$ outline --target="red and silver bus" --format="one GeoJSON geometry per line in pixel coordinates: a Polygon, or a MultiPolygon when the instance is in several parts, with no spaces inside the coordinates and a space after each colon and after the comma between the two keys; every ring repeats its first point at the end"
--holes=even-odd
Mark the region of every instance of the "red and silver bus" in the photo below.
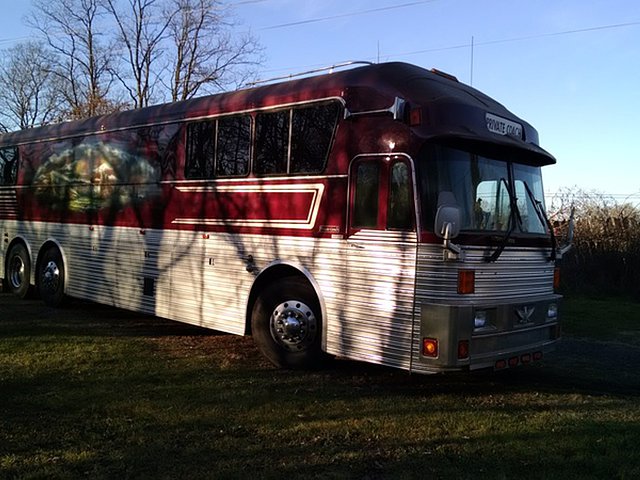
{"type": "Polygon", "coordinates": [[[71,296],[234,334],[252,335],[259,349],[276,365],[287,367],[312,366],[329,355],[428,373],[485,368],[506,368],[540,359],[557,344],[559,297],[553,289],[559,250],[545,214],[541,168],[556,161],[538,145],[537,131],[493,99],[443,73],[403,63],[389,63],[364,66],[227,93],[0,135],[0,273],[8,290],[21,297],[36,288],[44,302],[55,307],[71,296]]]}

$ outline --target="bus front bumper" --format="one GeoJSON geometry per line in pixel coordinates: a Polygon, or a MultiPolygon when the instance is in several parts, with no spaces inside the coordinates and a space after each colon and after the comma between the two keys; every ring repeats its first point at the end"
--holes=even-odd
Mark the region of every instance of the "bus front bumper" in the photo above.
{"type": "Polygon", "coordinates": [[[412,370],[426,373],[493,368],[498,369],[512,367],[541,360],[545,354],[554,350],[560,336],[558,318],[561,296],[556,294],[535,299],[523,298],[504,303],[493,303],[454,305],[427,303],[421,305],[419,347],[412,366],[412,370]]]}

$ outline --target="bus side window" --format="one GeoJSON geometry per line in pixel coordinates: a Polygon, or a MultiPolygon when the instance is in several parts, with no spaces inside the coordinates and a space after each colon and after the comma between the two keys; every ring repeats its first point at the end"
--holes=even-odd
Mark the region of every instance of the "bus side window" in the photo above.
{"type": "Polygon", "coordinates": [[[366,162],[357,166],[352,226],[355,228],[376,228],[378,225],[378,208],[379,192],[380,164],[376,162],[366,162]]]}
{"type": "Polygon", "coordinates": [[[18,159],[18,149],[15,147],[6,147],[0,149],[0,186],[6,186],[15,185],[17,181],[18,159]]]}
{"type": "Polygon", "coordinates": [[[413,226],[413,214],[411,189],[409,168],[407,164],[403,162],[396,162],[391,168],[390,177],[389,181],[390,185],[387,216],[387,228],[395,230],[410,230],[413,226]]]}
{"type": "Polygon", "coordinates": [[[194,179],[200,179],[211,178],[213,174],[214,143],[215,137],[215,121],[204,121],[187,124],[187,150],[185,170],[185,178],[194,179]]]}
{"type": "Polygon", "coordinates": [[[256,115],[256,134],[254,166],[254,173],[261,175],[287,173],[287,166],[289,139],[289,129],[291,110],[286,110],[282,111],[260,113],[256,115]]]}
{"type": "Polygon", "coordinates": [[[340,108],[337,102],[308,106],[294,109],[292,119],[292,138],[290,168],[290,173],[319,173],[323,171],[328,157],[335,129],[337,124],[340,108]]]}
{"type": "Polygon", "coordinates": [[[251,117],[248,115],[235,115],[218,119],[218,128],[216,150],[216,176],[243,176],[248,174],[249,168],[250,149],[251,141],[251,117]]]}

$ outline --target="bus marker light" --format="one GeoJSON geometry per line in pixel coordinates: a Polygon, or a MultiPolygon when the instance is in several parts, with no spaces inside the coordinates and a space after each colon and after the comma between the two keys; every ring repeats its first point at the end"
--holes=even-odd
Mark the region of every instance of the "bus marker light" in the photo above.
{"type": "Polygon", "coordinates": [[[423,345],[422,352],[424,356],[430,357],[434,358],[438,356],[438,340],[431,338],[423,338],[423,345]]]}
{"type": "Polygon", "coordinates": [[[519,359],[516,355],[516,357],[513,357],[509,358],[508,363],[509,367],[514,367],[518,365],[519,363],[519,359]]]}
{"type": "Polygon", "coordinates": [[[458,343],[457,355],[458,359],[465,359],[469,357],[469,341],[467,340],[460,340],[458,343]]]}
{"type": "Polygon", "coordinates": [[[422,109],[420,108],[412,108],[410,112],[410,126],[417,126],[421,124],[422,122],[422,109]]]}
{"type": "Polygon", "coordinates": [[[498,360],[497,360],[495,364],[495,369],[502,369],[506,368],[507,364],[506,365],[506,360],[502,359],[498,360]]]}
{"type": "Polygon", "coordinates": [[[531,361],[531,354],[523,354],[522,356],[521,354],[520,360],[522,364],[529,364],[531,361]]]}
{"type": "Polygon", "coordinates": [[[475,270],[461,269],[458,271],[458,275],[457,284],[458,294],[473,294],[475,291],[475,270]]]}
{"type": "Polygon", "coordinates": [[[556,267],[557,268],[554,268],[553,282],[553,286],[556,290],[560,288],[560,268],[556,267]]]}
{"type": "Polygon", "coordinates": [[[542,359],[543,357],[543,353],[539,351],[533,353],[533,359],[534,361],[538,361],[542,359]]]}

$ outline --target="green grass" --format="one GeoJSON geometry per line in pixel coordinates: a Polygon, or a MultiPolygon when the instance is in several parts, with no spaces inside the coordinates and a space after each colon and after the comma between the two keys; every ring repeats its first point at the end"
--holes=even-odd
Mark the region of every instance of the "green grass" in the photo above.
{"type": "Polygon", "coordinates": [[[564,301],[563,331],[572,335],[589,337],[601,340],[621,340],[640,345],[640,303],[622,298],[590,298],[582,296],[570,297],[564,301]]]}
{"type": "Polygon", "coordinates": [[[268,478],[369,479],[406,478],[506,479],[517,478],[640,478],[640,363],[638,344],[626,343],[621,331],[638,332],[638,324],[625,319],[635,312],[633,305],[614,301],[568,300],[564,306],[568,342],[542,364],[499,374],[482,372],[468,375],[413,376],[401,371],[343,361],[317,372],[293,372],[274,369],[261,358],[249,338],[213,334],[199,329],[95,305],[74,303],[67,309],[54,311],[0,294],[0,478],[268,478]],[[590,350],[605,336],[612,341],[605,359],[590,350]],[[620,307],[620,315],[601,324],[601,316],[620,307]]]}

